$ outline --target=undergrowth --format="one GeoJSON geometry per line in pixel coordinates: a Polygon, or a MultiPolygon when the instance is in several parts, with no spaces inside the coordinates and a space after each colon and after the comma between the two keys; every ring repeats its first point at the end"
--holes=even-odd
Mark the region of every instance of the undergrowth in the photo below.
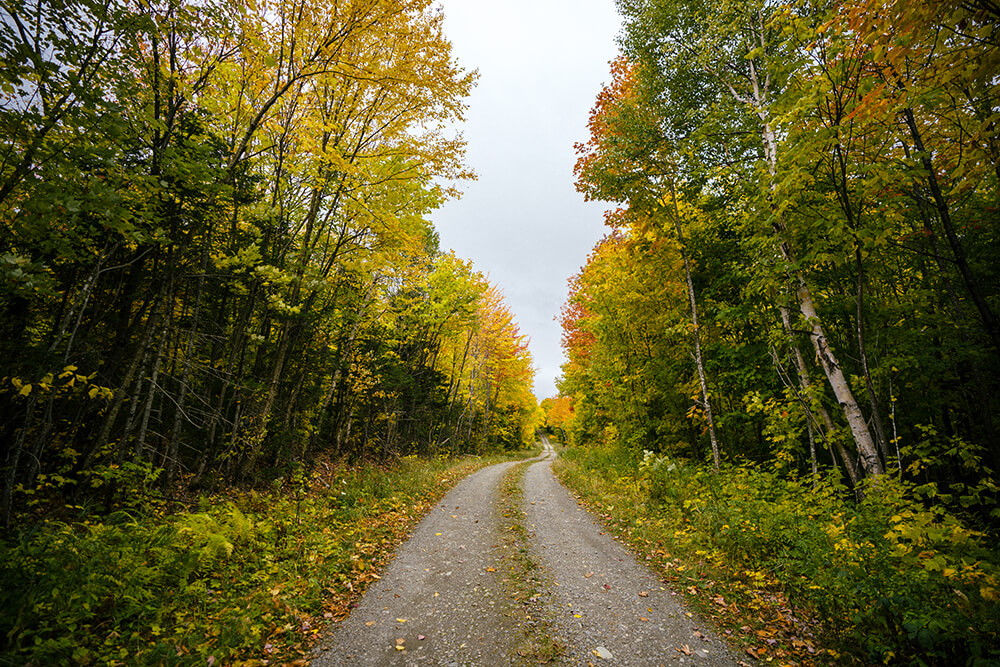
{"type": "Polygon", "coordinates": [[[149,502],[141,509],[73,522],[46,521],[0,541],[0,665],[260,665],[287,662],[304,664],[308,649],[329,621],[342,618],[420,518],[462,477],[492,461],[483,459],[419,459],[408,457],[390,467],[319,464],[310,474],[300,471],[276,481],[270,490],[206,497],[188,511],[168,514],[163,503],[149,502]]]}
{"type": "Polygon", "coordinates": [[[793,664],[832,663],[958,665],[1000,664],[1000,612],[998,588],[1000,556],[989,537],[967,527],[959,518],[925,501],[919,488],[887,477],[859,503],[837,479],[806,480],[751,465],[725,467],[717,475],[706,467],[649,455],[643,461],[618,448],[577,448],[564,451],[556,465],[557,474],[612,526],[614,532],[680,588],[703,611],[711,613],[727,635],[740,636],[750,656],[793,664]]]}

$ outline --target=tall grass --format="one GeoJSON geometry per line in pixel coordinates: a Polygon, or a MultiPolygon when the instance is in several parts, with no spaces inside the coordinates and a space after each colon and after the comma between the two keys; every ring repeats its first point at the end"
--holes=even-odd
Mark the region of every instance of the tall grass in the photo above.
{"type": "MultiPolygon", "coordinates": [[[[711,579],[729,578],[729,595],[742,600],[745,613],[730,616],[731,627],[751,631],[753,611],[761,606],[759,598],[774,595],[820,622],[831,655],[859,660],[911,664],[1000,664],[1000,555],[992,538],[969,528],[960,518],[921,496],[919,489],[888,476],[859,503],[837,478],[803,479],[753,465],[728,466],[716,475],[709,468],[647,455],[645,461],[620,450],[578,448],[565,451],[557,469],[564,480],[616,525],[620,534],[647,551],[660,547],[671,554],[669,559],[649,558],[683,583],[711,579]],[[677,577],[679,567],[689,574],[701,570],[701,574],[677,577]]],[[[789,656],[794,649],[786,636],[789,656]]],[[[755,634],[771,637],[767,630],[755,634]]]]}

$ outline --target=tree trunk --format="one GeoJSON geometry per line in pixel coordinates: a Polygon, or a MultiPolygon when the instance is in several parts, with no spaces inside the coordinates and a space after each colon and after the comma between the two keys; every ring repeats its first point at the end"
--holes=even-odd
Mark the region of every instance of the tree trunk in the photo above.
{"type": "Polygon", "coordinates": [[[796,276],[796,293],[801,311],[810,327],[813,347],[835,396],[843,411],[858,450],[862,466],[867,477],[881,476],[885,471],[873,438],[848,382],[830,346],[810,293],[801,276],[796,276]]]}
{"type": "Polygon", "coordinates": [[[154,400],[159,387],[158,382],[159,374],[166,348],[170,318],[166,317],[161,334],[160,342],[150,378],[148,395],[144,408],[134,454],[134,459],[137,463],[144,458],[145,442],[154,400]]]}
{"type": "MultiPolygon", "coordinates": [[[[1000,324],[985,298],[968,262],[964,249],[955,229],[950,213],[950,208],[938,182],[932,156],[925,147],[912,110],[907,107],[902,113],[914,143],[914,147],[920,157],[922,165],[927,174],[927,183],[957,267],[968,292],[979,313],[984,328],[995,350],[1000,354],[1000,324]]],[[[903,84],[897,84],[902,90],[903,84]]]]}
{"type": "Polygon", "coordinates": [[[17,479],[18,465],[24,446],[25,440],[34,416],[35,407],[38,401],[37,397],[34,393],[28,396],[24,424],[15,441],[8,451],[8,458],[6,462],[5,479],[3,493],[3,527],[8,529],[13,505],[13,490],[17,479]]]}
{"type": "MultiPolygon", "coordinates": [[[[829,343],[810,291],[799,270],[789,268],[799,307],[811,330],[813,347],[836,398],[841,407],[854,439],[866,475],[871,477],[883,475],[884,468],[869,429],[848,382],[829,343]]],[[[762,124],[762,138],[768,165],[770,198],[774,207],[773,199],[776,188],[778,144],[776,135],[769,120],[766,99],[767,92],[766,88],[756,92],[757,112],[762,124]]],[[[788,243],[782,222],[776,217],[772,222],[775,244],[786,267],[797,267],[797,260],[788,243]]]]}
{"type": "Polygon", "coordinates": [[[199,332],[201,305],[208,259],[208,252],[211,240],[210,234],[205,240],[200,265],[194,309],[185,352],[180,393],[177,398],[174,419],[168,444],[167,464],[164,485],[169,492],[172,488],[176,478],[179,466],[179,444],[182,421],[185,417],[186,400],[192,381],[193,358],[195,351],[195,340],[199,332]]]}
{"type": "Polygon", "coordinates": [[[692,277],[690,263],[680,219],[680,214],[676,191],[673,180],[670,185],[674,211],[674,222],[684,267],[693,329],[694,355],[699,377],[704,409],[709,432],[714,468],[717,473],[720,467],[720,456],[708,386],[701,349],[700,331],[696,298],[692,277]]]}
{"type": "MultiPolygon", "coordinates": [[[[816,429],[829,447],[834,466],[837,460],[832,449],[837,448],[853,487],[857,486],[860,481],[860,475],[853,457],[848,453],[839,440],[833,437],[836,428],[828,412],[822,404],[813,405],[812,384],[805,359],[794,337],[789,310],[787,306],[780,306],[783,326],[792,348],[804,406],[807,411],[807,418],[810,424],[814,421],[813,410],[818,412],[826,429],[825,434],[820,425],[816,423],[816,429]]],[[[812,439],[814,431],[810,427],[810,443],[812,448],[812,439]]],[[[813,472],[815,473],[815,457],[813,452],[813,472]]]]}

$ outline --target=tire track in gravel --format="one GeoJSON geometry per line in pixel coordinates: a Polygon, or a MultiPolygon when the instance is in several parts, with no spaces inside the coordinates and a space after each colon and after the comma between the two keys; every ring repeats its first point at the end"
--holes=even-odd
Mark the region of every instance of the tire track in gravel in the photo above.
{"type": "MultiPolygon", "coordinates": [[[[538,627],[526,627],[524,614],[503,582],[502,522],[499,485],[504,475],[517,461],[487,467],[462,481],[426,516],[347,619],[335,624],[323,644],[314,652],[313,667],[406,665],[481,666],[529,664],[518,650],[538,627]]],[[[565,649],[555,663],[578,665],[737,665],[720,639],[700,640],[693,632],[710,633],[689,617],[667,585],[606,534],[557,481],[550,468],[555,452],[543,436],[544,453],[523,475],[524,507],[530,554],[540,569],[547,589],[538,597],[553,625],[548,630],[565,649]],[[689,646],[690,656],[674,649],[689,646]]]]}
{"type": "Polygon", "coordinates": [[[335,626],[311,663],[315,667],[407,665],[517,665],[516,647],[523,641],[524,633],[513,612],[513,605],[500,580],[498,485],[505,472],[516,462],[493,465],[469,476],[452,489],[419,524],[411,538],[399,548],[397,555],[367,592],[349,617],[335,626]]]}
{"type": "Polygon", "coordinates": [[[551,469],[552,458],[547,458],[529,466],[523,481],[527,526],[533,552],[551,584],[549,601],[554,607],[554,627],[567,647],[563,661],[572,664],[657,665],[680,664],[709,665],[736,665],[737,661],[720,638],[710,636],[710,630],[690,616],[668,585],[607,534],[556,479],[551,469]],[[691,655],[682,652],[686,646],[691,655]]]}

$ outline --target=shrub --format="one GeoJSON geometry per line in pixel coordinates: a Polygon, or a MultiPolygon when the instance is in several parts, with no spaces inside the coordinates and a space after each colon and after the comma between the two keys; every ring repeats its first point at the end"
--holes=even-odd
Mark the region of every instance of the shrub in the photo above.
{"type": "Polygon", "coordinates": [[[642,525],[643,534],[652,542],[671,545],[671,551],[702,555],[725,565],[728,572],[762,572],[777,582],[793,604],[814,610],[832,636],[845,639],[843,647],[865,660],[936,664],[961,664],[978,660],[1000,660],[1000,584],[1000,558],[988,536],[970,528],[943,504],[934,502],[928,489],[887,475],[858,502],[836,475],[803,479],[778,469],[749,465],[730,465],[716,475],[710,469],[647,453],[630,471],[636,489],[622,495],[625,453],[597,449],[575,452],[567,459],[571,469],[565,476],[572,486],[602,501],[614,497],[621,510],[614,512],[633,525],[642,525]]]}

